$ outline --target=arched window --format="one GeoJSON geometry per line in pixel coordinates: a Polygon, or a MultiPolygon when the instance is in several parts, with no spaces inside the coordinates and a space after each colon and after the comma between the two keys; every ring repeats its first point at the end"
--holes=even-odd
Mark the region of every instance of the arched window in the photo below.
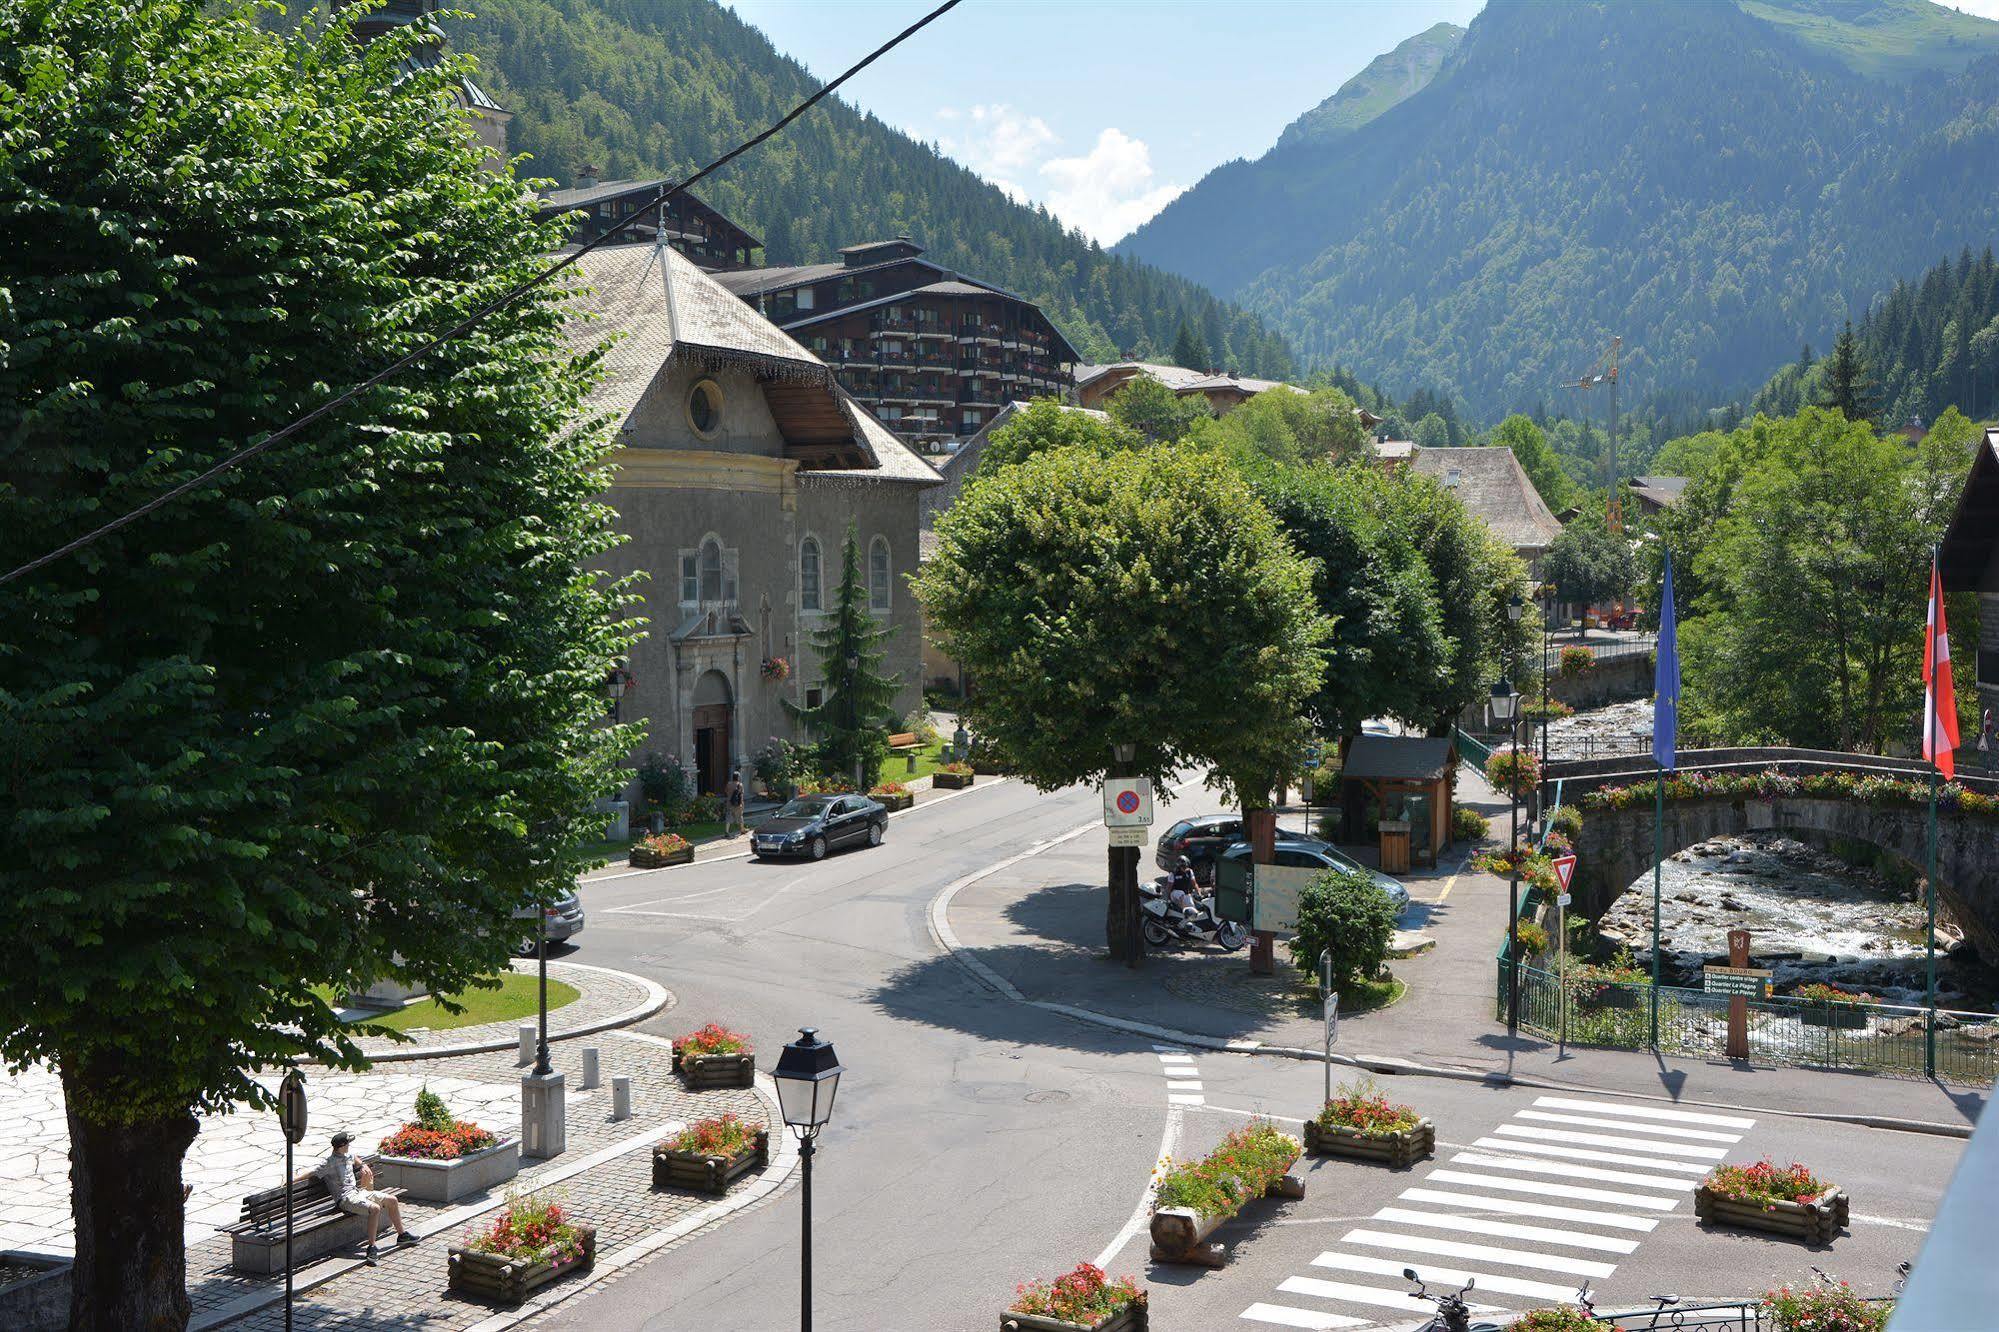
{"type": "Polygon", "coordinates": [[[822,609],[821,549],[816,537],[808,536],[801,542],[799,566],[800,572],[800,609],[806,611],[818,611],[822,609]]]}
{"type": "Polygon", "coordinates": [[[718,602],[723,600],[723,553],[719,542],[711,537],[703,542],[700,553],[700,580],[699,599],[703,602],[718,602]]]}
{"type": "Polygon", "coordinates": [[[871,611],[886,612],[891,609],[891,568],[889,547],[886,538],[878,535],[872,539],[870,546],[868,572],[869,605],[871,611]]]}

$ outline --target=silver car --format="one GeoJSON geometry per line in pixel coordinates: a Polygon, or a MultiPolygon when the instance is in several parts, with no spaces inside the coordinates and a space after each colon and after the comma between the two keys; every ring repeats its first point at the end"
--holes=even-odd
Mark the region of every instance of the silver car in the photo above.
{"type": "MultiPolygon", "coordinates": [[[[550,944],[570,940],[581,931],[585,923],[585,914],[578,894],[572,889],[554,904],[540,909],[543,915],[547,940],[550,944]]],[[[534,924],[537,908],[531,906],[519,909],[514,914],[514,920],[525,922],[526,932],[524,940],[516,946],[520,956],[531,957],[536,956],[538,937],[534,924]]]]}
{"type": "MultiPolygon", "coordinates": [[[[1388,898],[1398,918],[1410,901],[1409,891],[1395,878],[1358,862],[1330,843],[1285,833],[1281,830],[1275,845],[1275,864],[1282,866],[1356,871],[1371,878],[1388,898]]],[[[1252,853],[1251,844],[1244,842],[1229,848],[1221,854],[1229,860],[1248,860],[1252,853]]]]}

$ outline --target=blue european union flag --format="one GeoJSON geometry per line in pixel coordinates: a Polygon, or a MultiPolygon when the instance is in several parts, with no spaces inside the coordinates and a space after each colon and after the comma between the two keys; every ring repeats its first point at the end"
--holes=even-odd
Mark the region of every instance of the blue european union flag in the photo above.
{"type": "Polygon", "coordinates": [[[1665,552],[1665,562],[1656,650],[1653,735],[1653,755],[1660,768],[1671,770],[1676,766],[1677,716],[1680,688],[1675,611],[1670,550],[1665,552]]]}

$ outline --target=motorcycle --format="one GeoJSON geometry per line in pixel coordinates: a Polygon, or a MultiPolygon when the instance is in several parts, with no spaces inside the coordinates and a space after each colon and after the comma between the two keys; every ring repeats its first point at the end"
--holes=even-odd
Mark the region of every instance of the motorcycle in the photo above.
{"type": "Polygon", "coordinates": [[[1434,1294],[1429,1291],[1414,1268],[1404,1268],[1403,1277],[1416,1285],[1414,1297],[1435,1303],[1439,1312],[1430,1321],[1413,1332],[1500,1332],[1499,1325],[1488,1322],[1471,1323],[1470,1308],[1463,1296],[1475,1286],[1475,1279],[1469,1279],[1455,1294],[1434,1294]]]}
{"type": "Polygon", "coordinates": [[[1229,953],[1240,950],[1247,942],[1248,934],[1242,923],[1220,919],[1215,911],[1212,896],[1202,898],[1191,912],[1177,908],[1170,901],[1169,879],[1162,876],[1140,886],[1140,909],[1142,933],[1148,945],[1159,948],[1183,944],[1202,946],[1213,943],[1229,953]]]}

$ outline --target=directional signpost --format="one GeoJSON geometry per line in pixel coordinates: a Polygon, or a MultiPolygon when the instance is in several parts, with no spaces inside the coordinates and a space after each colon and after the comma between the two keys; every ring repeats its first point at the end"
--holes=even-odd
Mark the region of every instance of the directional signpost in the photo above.
{"type": "Polygon", "coordinates": [[[1332,1087],[1332,1049],[1338,1038],[1338,1020],[1339,994],[1330,987],[1331,973],[1330,950],[1323,950],[1320,960],[1324,1032],[1324,1092],[1322,1105],[1330,1103],[1332,1087]]]}
{"type": "Polygon", "coordinates": [[[1747,930],[1735,929],[1728,932],[1730,965],[1725,967],[1707,966],[1703,968],[1704,992],[1729,996],[1726,1055],[1731,1058],[1747,1058],[1749,1054],[1747,1036],[1747,1003],[1750,998],[1763,999],[1768,997],[1771,971],[1748,967],[1750,935],[1747,930]]]}

